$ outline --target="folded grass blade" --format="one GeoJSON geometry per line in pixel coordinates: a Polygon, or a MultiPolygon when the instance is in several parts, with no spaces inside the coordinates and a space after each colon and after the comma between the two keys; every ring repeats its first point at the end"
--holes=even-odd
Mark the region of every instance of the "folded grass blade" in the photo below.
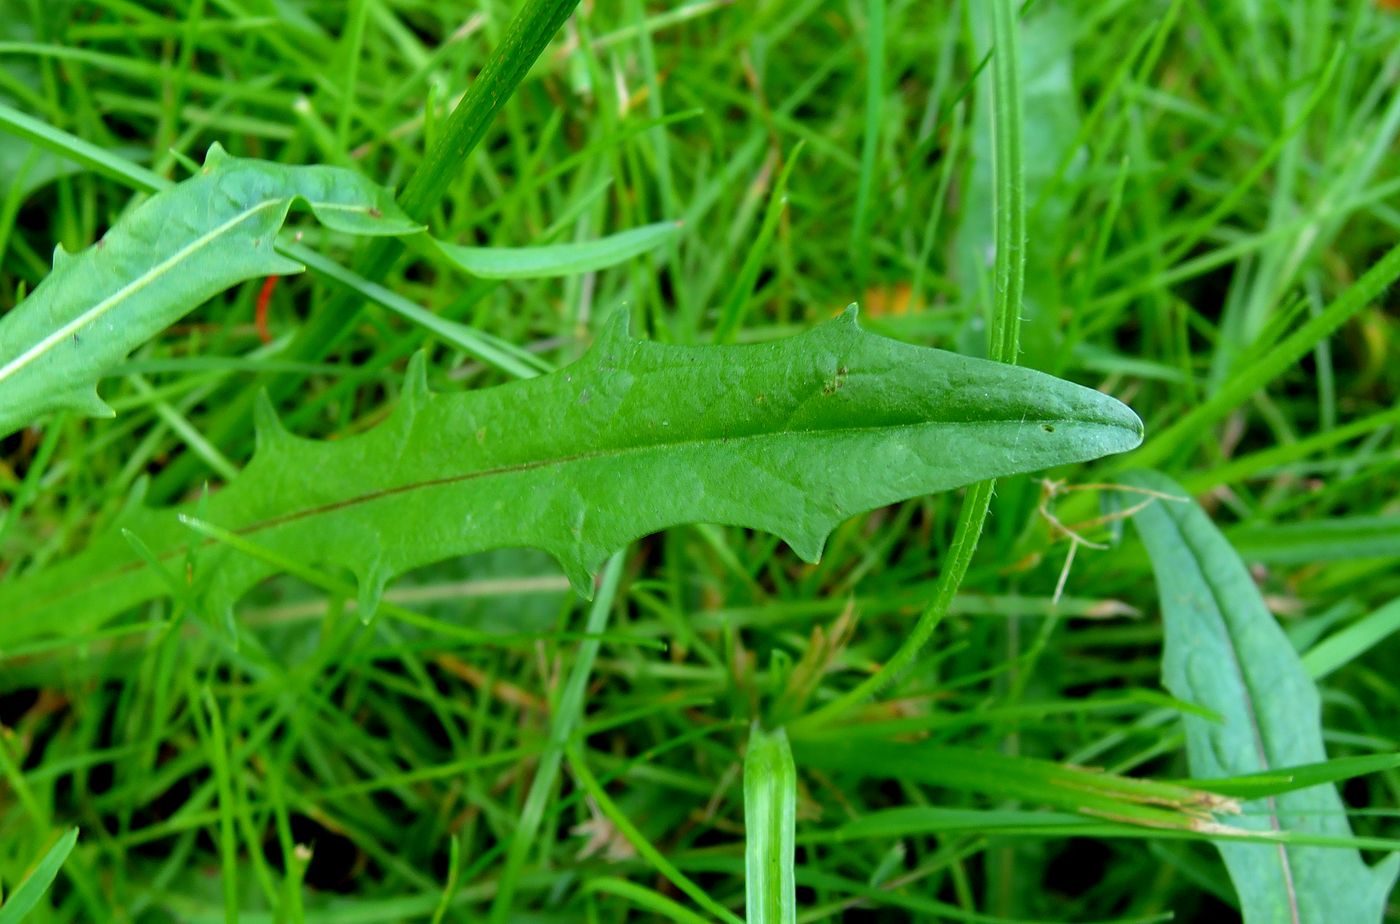
{"type": "Polygon", "coordinates": [[[796,771],[786,734],[782,729],[770,733],[754,722],[744,763],[744,787],[746,855],[746,917],[748,924],[796,924],[795,863],[796,771]]]}

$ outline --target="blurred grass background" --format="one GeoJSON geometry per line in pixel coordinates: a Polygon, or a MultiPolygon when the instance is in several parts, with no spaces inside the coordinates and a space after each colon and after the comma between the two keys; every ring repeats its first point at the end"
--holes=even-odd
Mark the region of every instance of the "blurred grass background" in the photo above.
{"type": "MultiPolygon", "coordinates": [[[[240,648],[192,618],[165,632],[168,604],[133,617],[148,628],[10,655],[0,669],[0,880],[11,886],[66,824],[84,833],[39,921],[216,921],[238,906],[245,921],[480,920],[502,890],[515,893],[510,921],[618,921],[668,915],[616,885],[621,880],[682,900],[648,855],[619,833],[620,816],[721,906],[743,910],[742,746],[753,716],[781,720],[852,686],[895,650],[933,588],[958,504],[942,495],[875,512],[837,530],[819,566],[804,566],[773,537],[714,527],[681,528],[636,544],[619,563],[606,637],[578,691],[591,785],[567,766],[547,793],[526,799],[580,648],[586,611],[545,556],[511,550],[431,567],[395,585],[388,597],[452,625],[499,632],[491,646],[381,620],[366,628],[337,600],[288,578],[269,584],[242,607],[240,648]]],[[[400,263],[385,284],[418,304],[561,364],[581,353],[599,317],[628,309],[639,333],[665,341],[762,340],[799,331],[855,301],[873,331],[966,353],[984,354],[994,260],[990,16],[980,1],[585,2],[531,72],[429,220],[440,239],[508,246],[581,239],[664,219],[685,222],[679,243],[625,267],[563,280],[500,283],[465,278],[426,250],[400,263]]],[[[1028,231],[1021,362],[1114,393],[1138,410],[1151,436],[1180,420],[1348,287],[1394,244],[1400,227],[1400,15],[1373,0],[1038,0],[1021,11],[1028,231]]],[[[6,0],[0,14],[0,98],[33,116],[177,180],[214,140],[238,155],[348,165],[401,188],[510,21],[512,3],[429,0],[191,0],[164,4],[6,0]]],[[[1356,641],[1325,658],[1324,715],[1331,756],[1397,749],[1396,641],[1370,616],[1400,593],[1397,295],[1385,292],[1264,390],[1147,452],[1200,498],[1236,545],[1301,652],[1342,627],[1362,626],[1356,641]]],[[[1077,553],[1059,603],[1052,600],[1069,547],[1048,517],[1092,518],[1092,469],[1001,482],[973,569],[922,662],[860,717],[864,734],[900,735],[1161,777],[1186,777],[1176,710],[1159,690],[1160,630],[1150,572],[1138,542],[1077,553]]],[[[116,421],[61,419],[0,442],[0,577],[42,567],[103,528],[143,474],[156,501],[190,497],[251,455],[251,424],[226,409],[269,380],[283,383],[282,415],[298,433],[332,438],[372,426],[391,409],[408,355],[427,345],[436,389],[483,387],[501,376],[373,305],[323,360],[289,362],[280,353],[337,289],[308,273],[276,286],[265,344],[253,323],[258,283],[201,308],[103,384],[116,421]]],[[[1060,838],[973,829],[833,839],[828,831],[885,806],[1018,807],[991,779],[982,793],[953,792],[858,768],[806,770],[797,764],[800,920],[1231,920],[1233,892],[1211,847],[1179,840],[1060,838]]],[[[52,246],[87,247],[133,202],[129,189],[14,137],[0,137],[0,308],[10,309],[48,270],[52,246]]],[[[1357,834],[1395,836],[1400,775],[1389,771],[1345,785],[1357,834]]],[[[306,224],[307,240],[348,261],[353,245],[306,224]]]]}

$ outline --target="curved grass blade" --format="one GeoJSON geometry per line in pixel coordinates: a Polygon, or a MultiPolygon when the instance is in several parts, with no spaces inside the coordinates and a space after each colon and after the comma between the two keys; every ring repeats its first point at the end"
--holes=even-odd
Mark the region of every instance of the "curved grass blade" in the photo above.
{"type": "Polygon", "coordinates": [[[660,222],[588,241],[514,248],[494,247],[470,247],[434,240],[435,247],[456,266],[475,276],[497,280],[546,278],[585,273],[613,266],[638,256],[677,238],[682,228],[680,222],[660,222]]]}
{"type": "Polygon", "coordinates": [[[795,854],[796,771],[786,734],[783,729],[768,733],[755,721],[750,734],[744,764],[744,789],[746,856],[746,917],[748,924],[796,924],[795,854]]]}
{"type": "Polygon", "coordinates": [[[390,191],[347,169],[321,166],[288,166],[228,156],[217,143],[210,148],[201,173],[151,197],[91,247],[74,256],[56,248],[53,270],[26,300],[0,319],[0,436],[12,432],[48,412],[67,409],[98,417],[114,414],[97,395],[96,382],[138,346],[206,300],[241,281],[262,276],[301,272],[302,265],[274,251],[275,238],[294,203],[303,202],[320,222],[334,231],[373,236],[414,234],[421,230],[398,209],[390,191]]]}
{"type": "MultiPolygon", "coordinates": [[[[1191,773],[1209,787],[1209,778],[1261,774],[1325,763],[1318,692],[1295,650],[1267,608],[1244,563],[1198,505],[1158,501],[1132,515],[1152,561],[1162,605],[1165,636],[1163,682],[1172,695],[1217,713],[1219,723],[1190,712],[1183,715],[1191,773]]],[[[1238,895],[1246,922],[1379,922],[1400,865],[1400,854],[1371,869],[1356,850],[1262,844],[1218,843],[1238,895]]],[[[1344,806],[1333,784],[1325,784],[1269,796],[1246,805],[1247,814],[1231,820],[1235,826],[1268,832],[1306,832],[1341,838],[1352,836],[1344,806]]],[[[1169,478],[1149,471],[1124,475],[1123,483],[1170,496],[1184,497],[1184,491],[1169,478]]]]}
{"type": "MultiPolygon", "coordinates": [[[[674,346],[632,339],[620,314],[579,362],[546,376],[456,395],[430,394],[421,357],[412,364],[402,403],[385,423],[362,435],[326,443],[296,438],[283,429],[266,401],[259,407],[257,451],[238,479],[203,502],[198,518],[255,542],[269,552],[309,564],[330,563],[353,570],[370,605],[393,576],[432,562],[494,548],[529,546],[552,553],[580,593],[589,593],[596,569],[610,553],[639,537],[682,523],[709,521],[777,533],[805,560],[817,560],[829,530],[858,512],[991,477],[1031,471],[1129,450],[1141,441],[1141,423],[1131,410],[1107,395],[1030,370],[908,345],[859,330],[852,310],[798,337],[748,346],[674,346]]],[[[111,616],[169,590],[117,532],[70,560],[0,586],[0,646],[38,634],[88,632],[111,616]]],[[[210,612],[224,610],[277,568],[218,543],[205,542],[192,553],[192,590],[210,612]]],[[[162,558],[182,555],[189,537],[176,509],[148,509],[134,502],[116,522],[162,558]]]]}
{"type": "Polygon", "coordinates": [[[61,868],[76,844],[79,832],[76,827],[64,834],[0,907],[0,924],[19,924],[37,904],[52,884],[61,868]]]}

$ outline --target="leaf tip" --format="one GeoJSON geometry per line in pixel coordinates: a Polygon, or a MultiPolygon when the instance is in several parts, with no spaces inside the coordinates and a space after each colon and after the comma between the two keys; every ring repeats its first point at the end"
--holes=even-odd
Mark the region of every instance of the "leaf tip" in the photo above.
{"type": "Polygon", "coordinates": [[[67,401],[63,402],[61,406],[80,414],[90,417],[101,418],[113,418],[117,416],[114,409],[98,396],[95,384],[83,390],[79,390],[71,394],[67,401]]]}
{"type": "Polygon", "coordinates": [[[815,565],[820,562],[825,542],[825,536],[814,533],[805,535],[800,534],[782,535],[783,541],[806,563],[815,565]]]}
{"type": "Polygon", "coordinates": [[[150,482],[150,476],[144,473],[135,480],[124,501],[114,523],[119,526],[127,523],[143,509],[150,482]]]}
{"type": "Polygon", "coordinates": [[[260,455],[290,440],[290,435],[282,423],[266,389],[261,389],[256,396],[254,410],[255,444],[255,455],[260,455]]]}
{"type": "Polygon", "coordinates": [[[411,356],[406,371],[401,397],[401,403],[411,413],[415,413],[432,398],[432,393],[429,387],[427,375],[427,355],[425,350],[420,349],[411,356]]]}
{"type": "Polygon", "coordinates": [[[594,570],[587,567],[580,558],[572,554],[564,554],[552,552],[568,580],[572,589],[577,595],[586,600],[592,600],[595,592],[596,576],[594,570]]]}
{"type": "Polygon", "coordinates": [[[232,159],[220,142],[214,141],[207,150],[204,161],[203,172],[208,173],[232,159]]]}
{"type": "Polygon", "coordinates": [[[371,623],[378,613],[386,586],[393,575],[393,570],[381,561],[377,561],[358,576],[357,597],[356,601],[358,615],[362,624],[367,625],[371,623]]]}
{"type": "Polygon", "coordinates": [[[630,311],[626,305],[617,308],[601,322],[589,355],[597,357],[605,357],[614,351],[622,348],[632,339],[630,331],[631,326],[630,311]]]}

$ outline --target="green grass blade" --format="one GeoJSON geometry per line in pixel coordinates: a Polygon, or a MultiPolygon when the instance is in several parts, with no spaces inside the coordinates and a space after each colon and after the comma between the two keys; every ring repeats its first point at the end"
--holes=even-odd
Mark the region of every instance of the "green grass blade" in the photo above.
{"type": "Polygon", "coordinates": [[[870,259],[870,228],[873,216],[873,206],[885,97],[886,0],[866,0],[866,42],[865,101],[859,179],[850,239],[850,247],[856,286],[863,288],[869,279],[870,259]]]}
{"type": "Polygon", "coordinates": [[[746,853],[746,924],[795,924],[797,913],[795,873],[796,771],[786,734],[782,728],[768,733],[756,721],[751,728],[744,764],[744,806],[746,853]]]}
{"type": "Polygon", "coordinates": [[[171,186],[168,180],[120,155],[72,135],[0,102],[0,126],[13,135],[29,140],[70,160],[133,189],[145,192],[156,192],[171,186]]]}
{"type": "Polygon", "coordinates": [[[691,910],[678,902],[655,891],[629,881],[610,877],[602,877],[588,880],[583,889],[584,894],[602,893],[626,900],[654,916],[654,920],[666,920],[681,924],[712,924],[711,920],[691,910]]]}
{"type": "Polygon", "coordinates": [[[79,832],[76,827],[67,831],[45,854],[35,867],[19,884],[0,907],[0,924],[19,924],[38,904],[52,884],[61,868],[76,844],[79,832]]]}
{"type": "Polygon", "coordinates": [[[1302,662],[1304,668],[1314,680],[1323,679],[1400,631],[1400,597],[1390,601],[1365,617],[1320,641],[1303,655],[1302,662]]]}
{"type": "Polygon", "coordinates": [[[1203,402],[1197,405],[1166,429],[1155,435],[1131,460],[1131,464],[1146,467],[1154,466],[1181,450],[1184,445],[1194,445],[1207,428],[1221,420],[1256,392],[1284,372],[1292,368],[1321,341],[1335,332],[1341,325],[1371,304],[1376,297],[1400,277],[1400,245],[1397,245],[1320,313],[1313,317],[1271,350],[1260,355],[1203,402]]]}
{"type": "Polygon", "coordinates": [[[716,901],[672,863],[632,822],[608,794],[589,767],[584,750],[576,743],[571,743],[567,749],[569,764],[577,783],[595,802],[603,813],[635,849],[640,856],[679,890],[702,908],[726,924],[745,924],[737,916],[716,901]]]}
{"type": "Polygon", "coordinates": [[[829,771],[851,780],[884,779],[921,783],[956,792],[971,793],[995,800],[1016,800],[1163,830],[1203,831],[1226,827],[1209,821],[1208,810],[1230,807],[1230,802],[1203,790],[1172,783],[1133,778],[1048,761],[926,742],[911,743],[843,735],[839,730],[822,737],[796,742],[795,756],[802,766],[829,771]]]}
{"type": "Polygon", "coordinates": [[[589,241],[516,248],[463,246],[440,241],[434,241],[437,250],[458,267],[475,276],[498,280],[551,278],[586,273],[614,266],[658,248],[677,239],[683,226],[677,222],[661,222],[589,241]]]}
{"type": "Polygon", "coordinates": [[[1189,780],[1179,781],[1181,785],[1201,788],[1230,797],[1256,799],[1315,786],[1340,782],[1366,774],[1382,772],[1400,767],[1400,754],[1388,753],[1335,759],[1312,765],[1283,768],[1231,779],[1189,780]]]}
{"type": "MultiPolygon", "coordinates": [[[[1172,695],[1216,712],[1222,719],[1217,723],[1194,714],[1183,715],[1190,768],[1196,778],[1236,777],[1325,762],[1318,693],[1290,642],[1266,607],[1248,570],[1204,512],[1191,501],[1156,501],[1132,515],[1151,558],[1161,598],[1165,636],[1162,680],[1172,695]]],[[[1400,855],[1371,870],[1357,851],[1286,846],[1266,847],[1223,843],[1219,846],[1248,922],[1347,920],[1379,923],[1388,893],[1400,867],[1400,855]]],[[[1313,832],[1333,837],[1350,837],[1351,831],[1335,786],[1320,785],[1269,797],[1245,807],[1256,812],[1232,820],[1235,825],[1256,830],[1313,832]]],[[[1182,489],[1163,475],[1138,471],[1124,476],[1124,484],[1180,498],[1182,489]]]]}
{"type": "Polygon", "coordinates": [[[754,294],[754,288],[787,205],[787,190],[789,179],[803,149],[803,144],[799,143],[790,153],[773,186],[758,235],[747,251],[743,262],[720,312],[714,335],[715,343],[729,343],[742,326],[754,294]]]}
{"type": "MultiPolygon", "coordinates": [[[[498,924],[509,919],[520,874],[527,856],[534,845],[549,800],[554,797],[565,746],[582,722],[586,689],[601,645],[597,639],[588,639],[581,644],[551,722],[549,742],[541,757],[507,851],[498,891],[492,904],[489,921],[498,924]]],[[[623,555],[617,554],[604,567],[599,590],[591,605],[585,631],[592,635],[604,633],[614,603],[623,565],[623,555]]]]}

